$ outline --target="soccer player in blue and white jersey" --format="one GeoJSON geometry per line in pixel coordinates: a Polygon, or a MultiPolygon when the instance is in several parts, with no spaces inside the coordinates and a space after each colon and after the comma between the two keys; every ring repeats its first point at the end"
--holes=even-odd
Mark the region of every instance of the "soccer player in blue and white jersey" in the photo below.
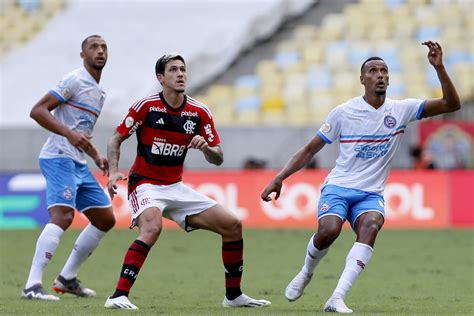
{"type": "Polygon", "coordinates": [[[413,121],[460,109],[460,101],[456,90],[445,69],[442,59],[442,49],[439,43],[431,41],[421,43],[429,48],[428,60],[436,71],[441,84],[443,94],[442,98],[425,100],[415,99],[393,100],[386,97],[386,90],[389,83],[388,67],[381,57],[371,57],[363,63],[361,69],[360,82],[365,88],[364,96],[356,97],[336,107],[331,113],[311,141],[297,152],[261,193],[261,198],[265,201],[271,201],[270,194],[275,193],[275,200],[279,197],[283,180],[304,167],[323,146],[339,140],[340,153],[335,166],[325,180],[318,207],[318,229],[309,241],[304,265],[301,270],[289,284],[284,293],[289,302],[297,300],[313,276],[313,272],[320,261],[327,253],[331,245],[339,235],[344,222],[348,220],[356,234],[356,241],[347,256],[344,270],[333,293],[324,306],[324,312],[352,313],[344,302],[344,298],[371,258],[376,237],[384,222],[384,206],[383,191],[391,163],[407,124],[413,121]]]}
{"type": "Polygon", "coordinates": [[[89,155],[95,162],[98,168],[108,175],[108,161],[94,146],[91,142],[93,128],[102,109],[106,95],[99,83],[108,55],[106,42],[101,36],[93,35],[83,40],[80,55],[83,60],[83,67],[73,71],[65,76],[58,85],[36,103],[29,115],[51,133],[43,147],[39,156],[40,167],[47,184],[47,204],[51,220],[44,228],[38,239],[28,279],[22,293],[24,299],[59,300],[59,297],[47,293],[42,284],[43,271],[51,259],[65,230],[72,224],[75,207],[88,218],[90,223],[80,234],[65,265],[55,281],[53,289],[58,293],[69,293],[84,297],[91,297],[96,295],[95,291],[84,287],[77,278],[77,272],[80,266],[96,248],[104,234],[114,226],[115,220],[109,198],[90,171],[86,163],[85,154],[89,155]]]}

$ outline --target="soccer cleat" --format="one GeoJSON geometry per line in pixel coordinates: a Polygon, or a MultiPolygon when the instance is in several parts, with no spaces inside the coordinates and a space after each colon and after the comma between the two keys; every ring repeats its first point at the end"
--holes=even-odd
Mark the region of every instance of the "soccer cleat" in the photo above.
{"type": "Polygon", "coordinates": [[[94,290],[84,287],[78,279],[74,278],[70,280],[66,280],[65,278],[60,275],[59,274],[57,278],[54,282],[53,286],[53,290],[57,293],[63,294],[68,293],[82,297],[95,297],[96,293],[94,290]]]}
{"type": "Polygon", "coordinates": [[[22,290],[22,295],[20,296],[24,299],[35,300],[41,300],[56,301],[60,300],[60,298],[56,296],[47,293],[45,289],[43,288],[41,284],[36,284],[31,287],[27,289],[22,290]]]}
{"type": "Polygon", "coordinates": [[[271,302],[266,300],[261,299],[259,300],[254,299],[244,294],[242,294],[236,298],[232,300],[227,299],[227,297],[224,297],[223,304],[222,302],[223,307],[263,307],[271,305],[271,302]]]}
{"type": "Polygon", "coordinates": [[[114,298],[108,297],[104,305],[105,308],[114,309],[129,309],[134,310],[139,309],[139,308],[130,302],[127,296],[121,296],[114,298]]]}
{"type": "Polygon", "coordinates": [[[285,297],[291,302],[296,300],[301,297],[303,293],[305,288],[309,283],[311,281],[312,275],[308,275],[301,271],[293,278],[293,279],[288,285],[285,290],[285,297]]]}
{"type": "Polygon", "coordinates": [[[324,306],[323,312],[327,312],[344,313],[352,313],[353,311],[346,306],[342,298],[332,297],[330,297],[324,306]]]}

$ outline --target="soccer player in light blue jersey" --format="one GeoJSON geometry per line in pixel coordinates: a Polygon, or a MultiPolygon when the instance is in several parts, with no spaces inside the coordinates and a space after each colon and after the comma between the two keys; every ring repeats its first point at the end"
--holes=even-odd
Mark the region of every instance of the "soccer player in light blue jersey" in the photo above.
{"type": "Polygon", "coordinates": [[[47,204],[51,220],[44,228],[38,239],[28,279],[22,293],[24,299],[59,300],[59,297],[47,293],[42,284],[43,271],[51,259],[65,230],[70,226],[73,220],[75,207],[86,216],[90,222],[78,237],[69,258],[54,283],[53,288],[56,293],[69,293],[84,297],[91,297],[96,295],[95,291],[84,287],[77,278],[77,272],[80,266],[96,248],[104,234],[114,226],[115,220],[109,198],[92,174],[86,163],[85,154],[89,155],[95,162],[98,168],[108,175],[108,161],[94,146],[91,142],[93,128],[102,109],[106,96],[99,83],[108,55],[106,42],[101,36],[93,35],[83,40],[80,55],[83,60],[83,66],[66,75],[59,84],[37,102],[31,111],[30,116],[51,133],[39,155],[40,168],[47,182],[47,204]]]}
{"type": "Polygon", "coordinates": [[[318,207],[318,229],[308,243],[305,262],[301,270],[288,285],[285,291],[285,297],[290,301],[295,301],[300,297],[313,276],[313,272],[320,261],[327,253],[331,244],[337,239],[347,218],[356,234],[356,241],[347,256],[344,270],[333,293],[324,306],[324,312],[353,313],[344,303],[344,298],[371,258],[376,237],[384,222],[384,204],[383,191],[392,160],[400,143],[401,137],[408,123],[424,118],[455,111],[460,109],[460,101],[455,88],[445,69],[442,58],[442,49],[439,43],[431,41],[421,43],[429,48],[428,61],[434,67],[440,81],[443,94],[442,98],[422,100],[418,99],[393,100],[386,97],[386,91],[389,84],[389,74],[388,67],[381,57],[371,57],[363,63],[361,69],[360,82],[365,88],[364,96],[356,97],[334,108],[315,136],[293,156],[262,192],[261,197],[264,201],[271,201],[270,194],[275,193],[275,200],[279,197],[283,181],[306,165],[324,146],[338,140],[340,153],[335,166],[325,180],[318,207]]]}

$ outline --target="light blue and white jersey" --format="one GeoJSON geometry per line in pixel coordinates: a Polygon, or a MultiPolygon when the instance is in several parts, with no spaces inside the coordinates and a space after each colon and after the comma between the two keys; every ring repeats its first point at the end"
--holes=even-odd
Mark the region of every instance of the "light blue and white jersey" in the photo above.
{"type": "MultiPolygon", "coordinates": [[[[50,93],[63,103],[55,108],[53,115],[59,122],[73,130],[88,135],[92,135],[93,128],[102,109],[106,96],[105,92],[86,69],[83,67],[73,71],[65,76],[50,93]]],[[[49,158],[68,157],[82,164],[86,164],[85,153],[80,151],[69,142],[67,138],[51,132],[49,137],[43,146],[39,158],[49,158]]]]}
{"type": "Polygon", "coordinates": [[[325,183],[343,187],[357,189],[368,192],[383,193],[385,183],[392,161],[408,123],[421,118],[426,101],[417,99],[394,100],[386,98],[385,103],[376,110],[361,97],[356,97],[332,110],[328,117],[317,133],[325,142],[329,144],[338,139],[340,152],[335,166],[327,177],[325,183]]]}

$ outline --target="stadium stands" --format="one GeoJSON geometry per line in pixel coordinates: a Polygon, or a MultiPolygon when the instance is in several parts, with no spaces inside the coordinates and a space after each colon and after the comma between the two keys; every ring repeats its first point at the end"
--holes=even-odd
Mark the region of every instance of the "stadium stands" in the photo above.
{"type": "Polygon", "coordinates": [[[0,60],[4,59],[9,53],[26,42],[32,39],[37,33],[41,31],[48,21],[63,8],[65,4],[64,0],[1,0],[0,5],[0,60]]]}
{"type": "MultiPolygon", "coordinates": [[[[334,106],[362,92],[362,88],[357,80],[361,63],[368,57],[376,55],[385,59],[389,67],[391,77],[390,96],[394,98],[417,97],[436,97],[442,94],[435,71],[426,62],[426,50],[419,43],[430,38],[442,42],[445,52],[445,62],[457,86],[463,102],[474,101],[474,45],[474,21],[472,17],[474,2],[459,0],[388,0],[382,1],[362,0],[357,3],[345,5],[342,14],[327,14],[319,25],[300,25],[295,28],[291,37],[278,43],[273,60],[261,60],[255,68],[254,74],[246,75],[226,87],[230,92],[223,98],[209,92],[203,96],[215,112],[217,122],[221,120],[219,108],[224,101],[227,105],[224,122],[247,125],[256,123],[302,125],[321,121],[334,106]],[[257,83],[252,88],[252,97],[241,99],[240,84],[246,77],[257,83]],[[250,116],[247,110],[242,113],[242,103],[254,106],[250,116]],[[230,95],[234,95],[233,107],[228,107],[230,95]]],[[[209,91],[214,89],[211,84],[209,91]]]]}

